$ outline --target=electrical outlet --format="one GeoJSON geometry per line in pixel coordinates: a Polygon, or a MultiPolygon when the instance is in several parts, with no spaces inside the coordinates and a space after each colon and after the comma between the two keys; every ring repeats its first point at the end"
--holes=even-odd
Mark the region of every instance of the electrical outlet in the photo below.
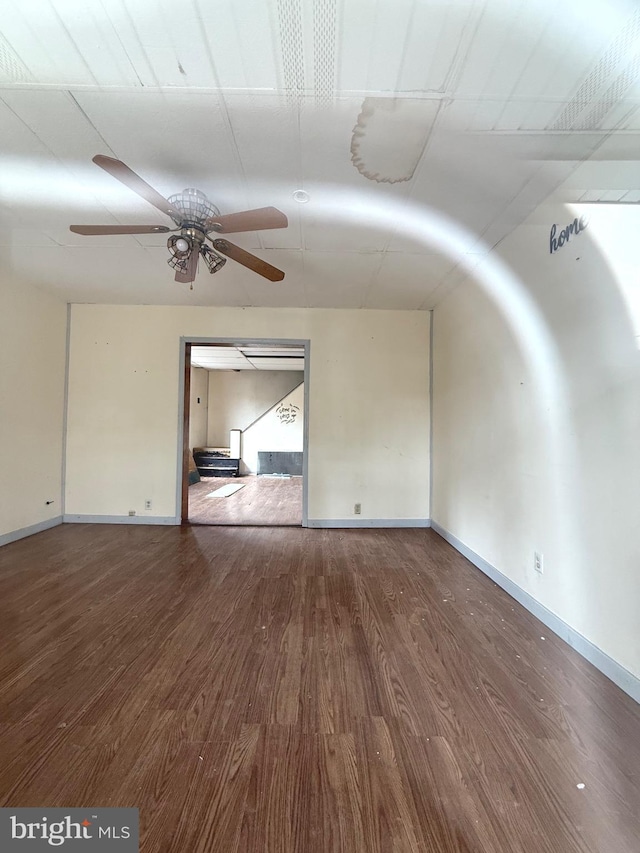
{"type": "Polygon", "coordinates": [[[145,500],[145,510],[151,510],[152,508],[152,502],[150,499],[146,499],[148,500],[145,500]]]}
{"type": "Polygon", "coordinates": [[[534,568],[537,573],[543,574],[543,555],[538,552],[534,552],[534,568]]]}
{"type": "Polygon", "coordinates": [[[129,510],[128,513],[129,516],[132,517],[136,515],[136,514],[135,510],[129,510]]]}
{"type": "Polygon", "coordinates": [[[355,503],[354,506],[354,514],[361,514],[361,504],[359,503],[355,503]]]}

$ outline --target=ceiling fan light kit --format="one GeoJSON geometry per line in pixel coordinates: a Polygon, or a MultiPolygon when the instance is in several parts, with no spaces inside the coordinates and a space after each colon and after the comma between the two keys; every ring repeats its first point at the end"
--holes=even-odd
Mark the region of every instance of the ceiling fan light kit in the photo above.
{"type": "Polygon", "coordinates": [[[167,247],[170,253],[168,264],[176,270],[175,281],[192,284],[197,272],[199,256],[203,258],[210,274],[216,273],[224,266],[228,257],[271,281],[281,281],[284,277],[284,273],[251,253],[227,241],[210,237],[210,233],[225,234],[287,227],[288,221],[285,214],[273,207],[266,207],[221,216],[219,209],[209,201],[205,194],[194,188],[187,188],[182,192],[165,198],[121,161],[104,155],[96,155],[92,161],[171,218],[176,228],[154,225],[122,225],[112,226],[90,225],[71,225],[70,231],[84,236],[95,235],[158,233],[175,232],[167,239],[167,247]],[[214,250],[205,243],[207,239],[212,243],[214,250]]]}
{"type": "Polygon", "coordinates": [[[208,267],[210,273],[212,274],[218,272],[226,263],[227,259],[223,257],[204,244],[200,248],[200,253],[208,267]]]}
{"type": "Polygon", "coordinates": [[[183,236],[179,236],[175,234],[167,240],[167,247],[173,256],[178,259],[182,259],[188,257],[192,247],[192,241],[183,236]]]}

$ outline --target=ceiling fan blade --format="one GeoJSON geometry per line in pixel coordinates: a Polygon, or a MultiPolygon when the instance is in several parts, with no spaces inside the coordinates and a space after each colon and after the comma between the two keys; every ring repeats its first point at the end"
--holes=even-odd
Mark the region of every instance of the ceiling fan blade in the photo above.
{"type": "Polygon", "coordinates": [[[93,225],[73,225],[69,227],[72,232],[83,235],[100,235],[123,234],[165,233],[173,230],[166,226],[152,225],[117,225],[113,226],[93,225]]]}
{"type": "Polygon", "coordinates": [[[188,259],[186,272],[177,271],[175,277],[175,281],[183,283],[189,283],[195,280],[197,270],[199,254],[199,245],[194,245],[188,259]]]}
{"type": "Polygon", "coordinates": [[[216,250],[229,257],[253,271],[272,281],[281,281],[285,275],[282,271],[274,267],[256,256],[233,244],[221,239],[216,239],[211,242],[216,250]]]}
{"type": "Polygon", "coordinates": [[[288,220],[285,214],[273,207],[266,207],[215,217],[210,217],[206,223],[206,229],[215,231],[219,233],[234,233],[250,231],[284,228],[288,226],[288,220]]]}
{"type": "Polygon", "coordinates": [[[94,163],[99,166],[157,208],[168,215],[181,221],[182,213],[166,199],[125,164],[120,160],[103,155],[97,155],[92,158],[94,163]]]}

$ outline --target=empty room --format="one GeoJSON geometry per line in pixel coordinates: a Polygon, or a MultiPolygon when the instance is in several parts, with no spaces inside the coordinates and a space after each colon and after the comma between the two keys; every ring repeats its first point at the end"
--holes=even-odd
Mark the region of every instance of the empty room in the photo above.
{"type": "Polygon", "coordinates": [[[179,5],[160,0],[0,0],[0,626],[0,851],[63,849],[174,853],[637,853],[640,833],[640,328],[640,10],[632,0],[442,0],[185,0],[179,5]]]}

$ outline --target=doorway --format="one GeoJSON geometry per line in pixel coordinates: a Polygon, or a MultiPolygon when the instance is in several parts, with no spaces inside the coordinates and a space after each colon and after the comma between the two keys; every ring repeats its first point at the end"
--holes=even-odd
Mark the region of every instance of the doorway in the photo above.
{"type": "Polygon", "coordinates": [[[182,338],[180,343],[181,375],[180,404],[179,501],[181,524],[252,526],[307,526],[308,510],[307,476],[308,446],[309,340],[266,339],[182,338]]]}

